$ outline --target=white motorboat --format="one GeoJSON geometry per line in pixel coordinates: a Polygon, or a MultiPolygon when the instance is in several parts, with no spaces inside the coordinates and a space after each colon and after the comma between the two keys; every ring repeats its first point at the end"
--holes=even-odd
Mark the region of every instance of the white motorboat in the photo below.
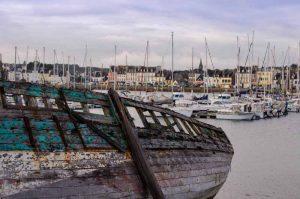
{"type": "Polygon", "coordinates": [[[199,107],[200,111],[212,111],[210,112],[216,111],[221,109],[225,109],[230,107],[231,104],[229,102],[225,102],[221,100],[217,99],[213,100],[211,100],[206,104],[199,104],[199,107]]]}
{"type": "Polygon", "coordinates": [[[172,104],[173,102],[173,100],[169,97],[168,97],[163,94],[156,93],[152,93],[152,94],[144,96],[142,99],[143,102],[148,103],[159,105],[164,104],[172,104]]]}
{"type": "Polygon", "coordinates": [[[293,99],[289,100],[287,106],[287,110],[290,112],[300,112],[300,99],[296,98],[298,99],[293,99]]]}
{"type": "Polygon", "coordinates": [[[199,106],[197,102],[190,100],[178,100],[176,101],[175,102],[175,106],[173,107],[168,107],[169,109],[184,115],[188,117],[191,117],[194,111],[195,111],[199,110],[199,106]]]}
{"type": "Polygon", "coordinates": [[[189,117],[191,117],[193,113],[194,109],[191,107],[173,107],[169,109],[171,109],[171,110],[186,116],[189,117]]]}
{"type": "Polygon", "coordinates": [[[255,116],[253,112],[249,112],[243,111],[241,108],[243,107],[239,104],[234,104],[229,108],[225,109],[221,109],[217,111],[216,115],[216,119],[229,120],[252,120],[254,117],[255,116]]]}

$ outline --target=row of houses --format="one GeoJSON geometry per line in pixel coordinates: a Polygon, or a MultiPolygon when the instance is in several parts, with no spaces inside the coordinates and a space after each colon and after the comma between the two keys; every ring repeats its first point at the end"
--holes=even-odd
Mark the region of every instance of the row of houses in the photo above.
{"type": "MultiPolygon", "coordinates": [[[[297,81],[297,66],[283,67],[267,67],[263,68],[255,67],[240,67],[237,69],[213,70],[204,71],[202,66],[200,63],[199,68],[192,70],[178,71],[174,72],[174,82],[171,81],[171,72],[167,70],[162,70],[161,66],[150,67],[140,66],[126,66],[122,65],[116,66],[110,66],[107,73],[103,73],[103,70],[97,73],[91,69],[81,68],[77,65],[77,69],[53,74],[52,70],[53,66],[49,65],[47,70],[43,72],[41,68],[35,67],[40,63],[32,63],[32,69],[30,70],[24,68],[24,64],[20,65],[15,71],[13,64],[1,64],[1,68],[7,71],[5,80],[17,81],[24,80],[28,82],[42,83],[47,82],[54,85],[59,84],[67,84],[75,81],[78,83],[83,83],[86,81],[89,83],[109,83],[116,82],[120,84],[135,85],[140,84],[163,85],[167,85],[167,86],[180,84],[182,86],[201,86],[221,88],[234,88],[247,89],[260,87],[264,87],[268,89],[278,88],[279,89],[291,89],[300,87],[300,82],[297,81]],[[75,70],[76,79],[73,74],[75,70]]],[[[63,68],[60,66],[56,68],[63,68]]]]}
{"type": "Polygon", "coordinates": [[[298,80],[298,69],[297,65],[290,65],[292,66],[278,67],[259,67],[255,66],[251,67],[243,67],[241,66],[237,69],[213,70],[203,71],[202,68],[196,69],[190,72],[189,77],[189,82],[196,86],[203,86],[221,88],[256,89],[254,88],[279,89],[283,90],[292,89],[299,89],[300,83],[298,80]]]}
{"type": "Polygon", "coordinates": [[[240,67],[235,74],[235,80],[234,84],[240,88],[247,88],[245,89],[256,87],[263,87],[269,89],[278,89],[289,90],[295,88],[299,88],[300,84],[298,80],[299,73],[297,65],[293,65],[288,67],[287,66],[283,67],[265,67],[261,68],[255,67],[240,67]]]}
{"type": "Polygon", "coordinates": [[[136,83],[145,84],[160,84],[165,82],[166,78],[160,66],[151,67],[139,66],[126,66],[121,65],[117,66],[110,66],[110,69],[107,78],[109,82],[113,82],[116,81],[120,83],[124,83],[132,85],[135,85],[136,83]]]}

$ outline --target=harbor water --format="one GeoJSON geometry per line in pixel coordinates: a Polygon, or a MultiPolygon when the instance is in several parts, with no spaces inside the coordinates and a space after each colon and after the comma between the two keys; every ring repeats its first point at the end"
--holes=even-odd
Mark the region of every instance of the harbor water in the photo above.
{"type": "Polygon", "coordinates": [[[235,152],[232,163],[231,171],[226,182],[216,197],[216,199],[300,199],[300,114],[294,113],[290,113],[285,117],[245,122],[240,122],[216,120],[210,120],[204,119],[203,121],[217,126],[223,128],[233,145],[235,152]]]}

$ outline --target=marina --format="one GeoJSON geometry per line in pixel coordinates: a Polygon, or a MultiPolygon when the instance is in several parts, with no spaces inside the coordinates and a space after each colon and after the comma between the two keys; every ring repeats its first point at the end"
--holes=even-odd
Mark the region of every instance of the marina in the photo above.
{"type": "Polygon", "coordinates": [[[48,1],[0,0],[1,27],[0,44],[0,199],[300,199],[300,20],[300,2],[291,0],[262,1],[258,0],[209,1],[205,0],[132,1],[126,0],[97,1],[93,0],[82,1],[54,0],[48,1]]]}
{"type": "MultiPolygon", "coordinates": [[[[276,118],[287,116],[289,112],[299,113],[300,107],[299,103],[300,99],[296,93],[292,97],[275,95],[263,96],[259,98],[248,95],[245,95],[241,97],[230,94],[208,94],[206,100],[197,100],[200,99],[194,96],[198,93],[192,93],[183,92],[180,94],[178,93],[174,94],[181,97],[172,98],[172,93],[168,92],[157,93],[157,92],[149,94],[145,92],[132,92],[129,98],[136,99],[138,96],[140,100],[145,99],[147,95],[153,96],[158,95],[155,99],[159,100],[159,96],[163,96],[163,101],[158,105],[193,118],[200,118],[234,120],[254,120],[276,118]]],[[[149,99],[146,103],[151,104],[157,104],[149,99]]],[[[101,93],[106,91],[97,91],[101,93]]]]}

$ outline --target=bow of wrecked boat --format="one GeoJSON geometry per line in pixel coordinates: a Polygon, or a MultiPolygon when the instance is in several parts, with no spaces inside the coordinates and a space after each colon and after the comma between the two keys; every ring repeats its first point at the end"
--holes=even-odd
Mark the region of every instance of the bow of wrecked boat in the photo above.
{"type": "Polygon", "coordinates": [[[163,108],[120,97],[115,91],[111,90],[107,94],[58,88],[35,84],[0,81],[0,94],[1,98],[0,115],[0,198],[120,198],[124,197],[137,198],[213,198],[226,180],[230,167],[233,154],[233,148],[223,130],[163,108]]]}

